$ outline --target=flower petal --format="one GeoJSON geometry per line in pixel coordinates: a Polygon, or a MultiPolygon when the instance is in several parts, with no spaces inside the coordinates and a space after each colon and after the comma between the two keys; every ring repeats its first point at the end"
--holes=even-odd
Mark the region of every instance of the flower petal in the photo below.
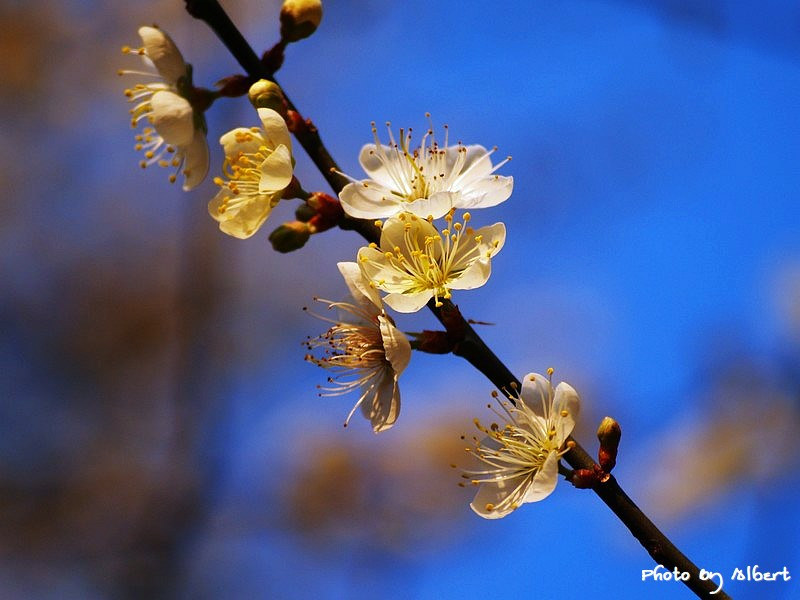
{"type": "Polygon", "coordinates": [[[291,155],[289,149],[284,145],[279,145],[274,151],[270,153],[260,166],[259,192],[262,194],[267,194],[284,190],[291,183],[293,170],[291,155]]]}
{"type": "Polygon", "coordinates": [[[492,175],[484,179],[472,182],[462,191],[455,204],[457,208],[466,209],[486,208],[495,206],[503,202],[509,198],[513,190],[513,177],[492,175]]]}
{"type": "Polygon", "coordinates": [[[175,85],[180,77],[186,74],[186,65],[178,48],[166,33],[155,27],[144,26],[139,28],[138,32],[142,40],[146,56],[154,65],[162,77],[171,85],[175,85]]]}
{"type": "Polygon", "coordinates": [[[261,227],[268,217],[274,205],[270,195],[254,195],[245,199],[241,199],[238,203],[228,206],[224,212],[219,212],[223,199],[233,197],[232,192],[227,188],[223,188],[209,204],[209,214],[220,223],[220,230],[227,234],[240,239],[246,239],[250,237],[261,227]]]}
{"type": "MultiPolygon", "coordinates": [[[[394,149],[384,145],[378,146],[374,144],[366,144],[362,148],[359,154],[359,162],[369,178],[389,189],[396,187],[396,181],[392,176],[390,171],[392,164],[397,162],[397,154],[394,149]]],[[[394,169],[400,171],[399,166],[395,166],[394,169]]]]}
{"type": "Polygon", "coordinates": [[[250,128],[238,127],[223,134],[220,139],[220,144],[222,145],[225,156],[229,158],[235,158],[239,153],[248,154],[254,154],[265,142],[261,134],[253,131],[250,128]]]}
{"type": "Polygon", "coordinates": [[[488,175],[492,170],[492,166],[489,152],[481,145],[476,144],[465,146],[451,146],[447,148],[446,163],[448,172],[451,172],[458,162],[459,154],[463,155],[463,161],[460,166],[459,172],[451,185],[455,189],[463,189],[465,183],[488,175]],[[459,147],[464,149],[459,151],[459,147]]]}
{"type": "Polygon", "coordinates": [[[384,251],[398,249],[406,258],[410,258],[413,251],[425,249],[425,239],[432,236],[438,238],[438,232],[433,225],[423,218],[406,214],[402,214],[397,217],[391,218],[385,222],[381,231],[380,246],[384,251]]]}
{"type": "Polygon", "coordinates": [[[473,511],[480,516],[487,519],[496,519],[504,517],[514,511],[516,507],[512,502],[505,502],[510,495],[524,495],[525,487],[530,484],[530,478],[527,474],[515,478],[496,482],[481,483],[479,489],[470,505],[473,511]]]}
{"type": "Polygon", "coordinates": [[[561,382],[557,386],[554,393],[553,410],[553,419],[556,430],[556,439],[562,444],[571,433],[573,429],[580,410],[580,399],[578,393],[572,386],[565,382],[561,382]],[[566,411],[566,415],[562,414],[566,411]]]}
{"type": "Polygon", "coordinates": [[[371,423],[375,433],[387,430],[395,424],[400,412],[400,396],[397,378],[390,367],[385,372],[379,376],[379,381],[370,383],[375,388],[368,391],[368,395],[361,405],[362,413],[371,423]]]}
{"type": "Polygon", "coordinates": [[[390,293],[383,298],[384,303],[396,311],[403,313],[411,313],[419,310],[434,296],[431,290],[426,290],[415,294],[394,293],[390,293]]]}
{"type": "Polygon", "coordinates": [[[501,222],[480,228],[475,231],[475,236],[481,235],[481,242],[478,244],[481,249],[481,256],[487,258],[492,257],[498,253],[504,245],[506,237],[506,230],[505,225],[501,222]]]}
{"type": "Polygon", "coordinates": [[[481,259],[473,262],[460,274],[451,281],[448,285],[449,288],[457,290],[465,290],[474,289],[483,286],[488,280],[491,274],[491,262],[487,259],[481,259]]]}
{"type": "Polygon", "coordinates": [[[441,218],[454,206],[459,194],[455,192],[442,191],[433,193],[427,198],[419,198],[409,202],[402,202],[402,210],[416,215],[424,219],[431,215],[434,218],[441,218]]]}
{"type": "Polygon", "coordinates": [[[166,143],[175,146],[186,146],[191,142],[194,136],[194,121],[192,107],[186,99],[171,91],[165,90],[159,90],[152,95],[150,102],[152,109],[150,115],[153,126],[166,143]]]}
{"type": "Polygon", "coordinates": [[[274,110],[267,108],[258,108],[258,114],[263,126],[268,148],[273,149],[277,148],[282,145],[286,147],[291,155],[292,144],[290,135],[285,121],[279,113],[274,110]]]}
{"type": "Polygon", "coordinates": [[[202,130],[195,130],[195,134],[190,144],[183,149],[184,157],[183,171],[184,181],[182,188],[185,192],[191,190],[204,180],[209,170],[209,152],[208,145],[205,134],[202,130]]]}
{"type": "Polygon", "coordinates": [[[375,289],[365,280],[362,272],[357,262],[338,262],[337,266],[344,279],[352,297],[370,313],[378,314],[378,309],[382,309],[382,303],[379,295],[375,289]],[[368,307],[364,304],[369,304],[372,310],[368,307]]]}
{"type": "Polygon", "coordinates": [[[531,502],[536,502],[542,500],[551,494],[555,488],[558,482],[558,468],[559,456],[557,451],[551,451],[547,458],[540,469],[535,475],[531,484],[527,489],[523,498],[522,502],[526,503],[531,502]]]}
{"type": "Polygon", "coordinates": [[[393,325],[387,317],[380,315],[378,319],[381,335],[386,356],[397,377],[402,373],[410,362],[411,354],[411,349],[410,344],[406,336],[398,329],[393,325]]]}
{"type": "Polygon", "coordinates": [[[367,247],[362,247],[358,253],[358,263],[366,280],[372,283],[384,291],[395,292],[401,292],[407,289],[408,285],[408,275],[394,268],[388,261],[383,253],[378,249],[367,247]]]}
{"type": "Polygon", "coordinates": [[[538,373],[529,373],[522,379],[522,388],[520,393],[520,397],[528,408],[544,417],[548,416],[553,396],[553,389],[549,378],[538,373]]]}
{"type": "Polygon", "coordinates": [[[354,182],[346,185],[338,195],[343,209],[348,216],[361,219],[382,219],[396,214],[401,208],[401,199],[393,194],[379,183],[372,180],[366,180],[362,182],[354,182]]]}

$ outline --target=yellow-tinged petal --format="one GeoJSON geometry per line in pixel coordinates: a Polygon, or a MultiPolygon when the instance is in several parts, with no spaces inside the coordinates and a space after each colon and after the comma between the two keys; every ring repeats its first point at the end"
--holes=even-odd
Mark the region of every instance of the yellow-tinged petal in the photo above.
{"type": "Polygon", "coordinates": [[[289,150],[285,145],[280,145],[271,152],[261,164],[260,169],[259,192],[263,194],[283,190],[291,183],[293,171],[292,158],[289,150]]]}
{"type": "Polygon", "coordinates": [[[166,143],[176,146],[185,146],[191,142],[195,134],[193,112],[191,105],[186,99],[173,92],[161,89],[153,94],[150,101],[152,108],[150,115],[151,121],[153,126],[166,143]]]}
{"type": "Polygon", "coordinates": [[[178,48],[167,34],[158,28],[147,26],[139,27],[138,32],[142,40],[146,56],[154,65],[162,77],[171,85],[175,85],[180,77],[186,74],[186,65],[178,48]]]}

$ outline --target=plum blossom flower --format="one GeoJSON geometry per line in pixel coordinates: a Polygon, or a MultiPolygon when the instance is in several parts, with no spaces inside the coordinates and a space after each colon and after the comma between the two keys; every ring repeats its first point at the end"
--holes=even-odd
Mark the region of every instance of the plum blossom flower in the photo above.
{"type": "Polygon", "coordinates": [[[131,124],[134,129],[143,123],[147,123],[136,136],[136,150],[144,152],[144,159],[139,162],[142,168],[155,164],[176,169],[169,178],[172,183],[177,179],[177,173],[182,172],[184,179],[183,189],[187,191],[200,184],[208,172],[209,156],[205,133],[205,124],[202,113],[196,111],[187,98],[191,85],[190,67],[184,61],[181,53],[167,34],[156,27],[142,26],[138,32],[142,40],[142,46],[137,49],[123,47],[123,54],[139,54],[147,66],[151,68],[146,71],[120,70],[119,75],[136,75],[149,78],[150,82],[137,84],[124,90],[129,102],[134,103],[131,113],[131,124]]]}
{"type": "Polygon", "coordinates": [[[316,315],[333,325],[324,335],[309,339],[306,343],[309,350],[322,349],[322,357],[307,355],[305,360],[338,373],[327,380],[333,386],[323,388],[322,396],[340,395],[356,389],[360,389],[360,396],[345,420],[345,427],[356,410],[360,406],[363,414],[371,423],[375,434],[393,426],[398,417],[400,409],[400,398],[398,379],[410,361],[411,350],[409,341],[403,333],[397,329],[389,316],[384,313],[379,295],[363,279],[357,264],[352,262],[340,262],[337,266],[344,277],[355,303],[322,301],[328,303],[329,309],[336,308],[347,314],[337,321],[316,315]]]}
{"type": "Polygon", "coordinates": [[[440,218],[453,208],[468,209],[491,207],[504,201],[512,194],[513,178],[494,174],[510,157],[493,166],[489,156],[497,149],[487,151],[483,146],[458,144],[449,147],[447,127],[443,147],[436,142],[432,125],[424,135],[418,147],[411,148],[411,130],[400,129],[399,144],[389,129],[389,145],[381,144],[374,122],[372,128],[375,143],[365,145],[360,152],[359,161],[369,178],[360,181],[349,177],[351,181],[339,194],[344,211],[353,218],[378,219],[390,217],[401,212],[409,212],[421,217],[440,218]]]}
{"type": "Polygon", "coordinates": [[[471,505],[474,512],[488,520],[504,517],[524,503],[542,500],[553,491],[557,483],[559,459],[570,447],[567,438],[572,433],[579,410],[579,395],[568,383],[560,382],[554,391],[551,383],[552,369],[548,369],[548,377],[534,372],[524,376],[521,393],[508,397],[515,403],[499,402],[503,412],[493,411],[506,423],[499,425],[493,422],[488,428],[475,419],[476,426],[486,437],[481,441],[473,437],[474,448],[467,449],[490,468],[485,470],[465,471],[463,477],[480,487],[471,505]],[[541,409],[540,413],[535,412],[535,406],[541,409]]]}
{"type": "Polygon", "coordinates": [[[402,213],[383,224],[379,246],[373,243],[358,250],[358,262],[365,277],[375,288],[388,292],[383,301],[397,312],[416,312],[432,298],[441,306],[440,298],[451,298],[451,289],[462,290],[480,288],[488,279],[491,272],[491,258],[501,250],[505,240],[505,226],[501,222],[475,230],[466,225],[470,220],[470,213],[464,213],[462,222],[453,222],[453,210],[446,215],[447,227],[439,231],[427,220],[409,213],[402,213]]]}
{"type": "Polygon", "coordinates": [[[258,113],[262,127],[236,128],[224,134],[220,139],[225,155],[223,170],[224,177],[215,177],[214,181],[221,189],[209,204],[209,214],[220,223],[220,229],[231,236],[243,239],[250,237],[261,227],[280,200],[284,190],[292,181],[293,166],[291,138],[286,123],[279,113],[269,108],[258,108],[258,113]]]}

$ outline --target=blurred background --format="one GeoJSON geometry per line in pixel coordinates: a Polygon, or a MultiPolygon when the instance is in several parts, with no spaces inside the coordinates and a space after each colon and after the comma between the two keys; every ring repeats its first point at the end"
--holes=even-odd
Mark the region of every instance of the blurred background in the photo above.
{"type": "MultiPolygon", "coordinates": [[[[123,89],[116,69],[140,67],[120,46],[138,46],[137,26],[156,22],[173,36],[203,86],[241,70],[204,25],[187,17],[179,0],[126,3],[4,0],[0,8],[0,184],[4,190],[0,228],[0,598],[208,598],[504,598],[692,597],[680,584],[640,582],[652,561],[595,495],[561,484],[550,498],[493,523],[475,517],[449,463],[463,461],[461,433],[472,433],[471,418],[486,416],[491,385],[456,357],[416,355],[402,378],[403,412],[395,428],[376,436],[360,415],[341,427],[355,397],[318,398],[315,387],[327,374],[303,361],[302,339],[326,328],[300,310],[315,296],[345,298],[335,261],[352,260],[360,244],[356,235],[331,230],[289,256],[272,252],[266,235],[294,211],[290,201],[279,207],[261,232],[245,242],[222,235],[205,210],[215,188],[210,180],[188,194],[169,184],[164,169],[139,170],[123,89]]],[[[800,436],[800,120],[800,8],[796,3],[698,0],[457,3],[328,1],[318,34],[289,48],[279,80],[302,112],[314,120],[342,170],[360,177],[357,152],[370,138],[370,120],[422,129],[426,110],[456,138],[515,157],[501,172],[515,177],[515,194],[505,205],[474,215],[476,225],[504,220],[509,237],[486,287],[453,297],[467,317],[494,323],[479,332],[518,375],[551,367],[581,392],[584,414],[576,436],[594,453],[594,429],[606,413],[622,423],[623,436],[616,476],[631,496],[699,566],[724,573],[726,591],[738,598],[797,598],[800,569],[797,456],[800,436]],[[790,569],[789,583],[730,582],[732,569],[757,564],[764,570],[790,569]]],[[[259,53],[277,41],[279,1],[223,2],[259,53]]],[[[221,100],[207,113],[213,172],[221,164],[218,136],[234,126],[257,124],[246,100],[221,100]]],[[[299,147],[296,172],[307,189],[329,190],[299,147]]],[[[436,327],[431,315],[397,316],[406,331],[436,327]]]]}

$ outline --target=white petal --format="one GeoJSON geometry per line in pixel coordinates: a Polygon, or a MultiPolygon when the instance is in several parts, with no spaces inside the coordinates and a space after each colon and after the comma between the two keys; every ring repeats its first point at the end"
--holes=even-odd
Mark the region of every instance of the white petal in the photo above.
{"type": "Polygon", "coordinates": [[[411,349],[410,344],[406,336],[390,322],[388,318],[384,316],[379,316],[378,318],[383,344],[387,359],[390,363],[396,375],[399,376],[406,368],[410,361],[411,355],[411,349]]]}
{"type": "Polygon", "coordinates": [[[293,170],[291,157],[289,149],[285,145],[280,145],[264,160],[260,166],[259,192],[263,194],[275,192],[284,190],[291,182],[293,170]]]}
{"type": "Polygon", "coordinates": [[[194,123],[192,107],[186,99],[170,91],[160,90],[153,94],[150,101],[152,109],[150,114],[153,126],[166,143],[175,146],[186,146],[191,142],[194,136],[194,123]]]}
{"type": "Polygon", "coordinates": [[[457,208],[465,209],[486,208],[495,206],[503,202],[509,198],[513,190],[513,177],[508,177],[492,175],[484,179],[472,182],[462,190],[455,204],[457,208]]]}
{"type": "Polygon", "coordinates": [[[391,370],[387,370],[379,380],[372,396],[367,398],[362,404],[362,412],[370,421],[375,433],[387,430],[395,424],[400,412],[400,394],[396,376],[392,375],[391,370]]]}
{"type": "Polygon", "coordinates": [[[186,74],[186,65],[177,47],[168,35],[159,29],[147,26],[139,27],[138,32],[142,40],[146,55],[155,66],[159,73],[168,83],[175,85],[179,78],[186,74]]]}
{"type": "Polygon", "coordinates": [[[195,187],[205,179],[209,168],[209,152],[208,145],[205,134],[202,130],[195,130],[195,134],[190,144],[182,150],[186,159],[183,166],[184,181],[182,189],[188,191],[195,187]]]}
{"type": "Polygon", "coordinates": [[[515,508],[512,503],[503,504],[503,501],[520,487],[524,488],[529,482],[529,476],[524,475],[515,478],[503,481],[482,483],[476,495],[470,505],[473,511],[480,516],[487,519],[496,519],[501,518],[511,513],[515,508]],[[489,511],[486,506],[490,504],[493,508],[489,511]]]}
{"type": "Polygon", "coordinates": [[[528,408],[544,417],[550,409],[553,397],[553,389],[548,377],[537,373],[529,373],[522,379],[522,388],[520,393],[520,397],[528,408]]]}
{"type": "Polygon", "coordinates": [[[563,443],[571,433],[575,425],[575,421],[579,415],[580,405],[580,399],[576,390],[570,385],[565,382],[561,382],[557,386],[554,393],[553,414],[554,425],[556,429],[556,439],[563,443]],[[563,411],[567,412],[567,416],[562,416],[563,411]]]}
{"type": "Polygon", "coordinates": [[[337,266],[344,279],[352,297],[367,310],[371,314],[379,314],[377,309],[382,309],[382,303],[377,292],[364,277],[360,267],[357,262],[338,262],[337,266]],[[371,308],[363,305],[366,303],[372,306],[371,308]]]}
{"type": "Polygon", "coordinates": [[[424,219],[431,215],[434,218],[442,218],[452,208],[459,195],[457,192],[448,192],[444,191],[432,193],[429,198],[419,198],[410,202],[406,201],[402,203],[402,209],[407,212],[414,214],[424,219]]]}
{"type": "Polygon", "coordinates": [[[221,144],[226,157],[236,157],[240,152],[246,154],[255,154],[261,146],[265,145],[265,141],[260,133],[253,132],[250,128],[238,127],[223,134],[220,139],[221,144]]]}
{"type": "Polygon", "coordinates": [[[402,199],[396,196],[377,182],[369,180],[362,182],[354,182],[346,185],[339,194],[340,202],[345,213],[351,217],[361,219],[381,219],[390,217],[400,211],[402,199]]]}
{"type": "MultiPolygon", "coordinates": [[[[386,163],[380,156],[381,151],[386,158],[388,158],[390,165],[397,162],[397,156],[396,151],[388,146],[382,145],[379,147],[374,144],[366,144],[362,148],[359,154],[359,161],[362,167],[369,178],[389,189],[396,187],[396,183],[394,179],[391,175],[386,163]]],[[[399,170],[399,165],[394,169],[399,170]]]]}
{"type": "MultiPolygon", "coordinates": [[[[487,150],[481,145],[468,145],[458,174],[460,177],[454,180],[454,184],[453,189],[461,189],[463,183],[469,181],[488,175],[492,170],[492,166],[490,156],[487,150]]],[[[448,173],[452,171],[458,160],[459,152],[458,153],[459,146],[448,146],[446,156],[448,173]]]]}
{"type": "Polygon", "coordinates": [[[535,475],[531,484],[527,489],[522,502],[536,502],[542,500],[551,494],[557,485],[558,479],[558,467],[559,457],[557,451],[551,451],[541,468],[535,475]]]}
{"type": "Polygon", "coordinates": [[[268,148],[274,149],[282,145],[286,147],[291,155],[291,138],[287,126],[282,116],[274,110],[267,108],[258,108],[258,114],[264,130],[268,148]]]}
{"type": "Polygon", "coordinates": [[[413,294],[393,293],[386,295],[383,299],[385,303],[397,312],[406,313],[411,313],[419,310],[434,296],[431,290],[426,290],[421,292],[413,294]]]}
{"type": "Polygon", "coordinates": [[[506,230],[505,225],[501,222],[480,228],[475,231],[475,235],[481,235],[482,239],[479,245],[481,249],[481,257],[490,257],[495,255],[503,248],[506,237],[506,230]]]}
{"type": "Polygon", "coordinates": [[[489,279],[491,272],[491,265],[489,259],[481,259],[473,262],[458,276],[448,284],[449,288],[457,290],[466,290],[478,288],[485,284],[489,279]]]}

